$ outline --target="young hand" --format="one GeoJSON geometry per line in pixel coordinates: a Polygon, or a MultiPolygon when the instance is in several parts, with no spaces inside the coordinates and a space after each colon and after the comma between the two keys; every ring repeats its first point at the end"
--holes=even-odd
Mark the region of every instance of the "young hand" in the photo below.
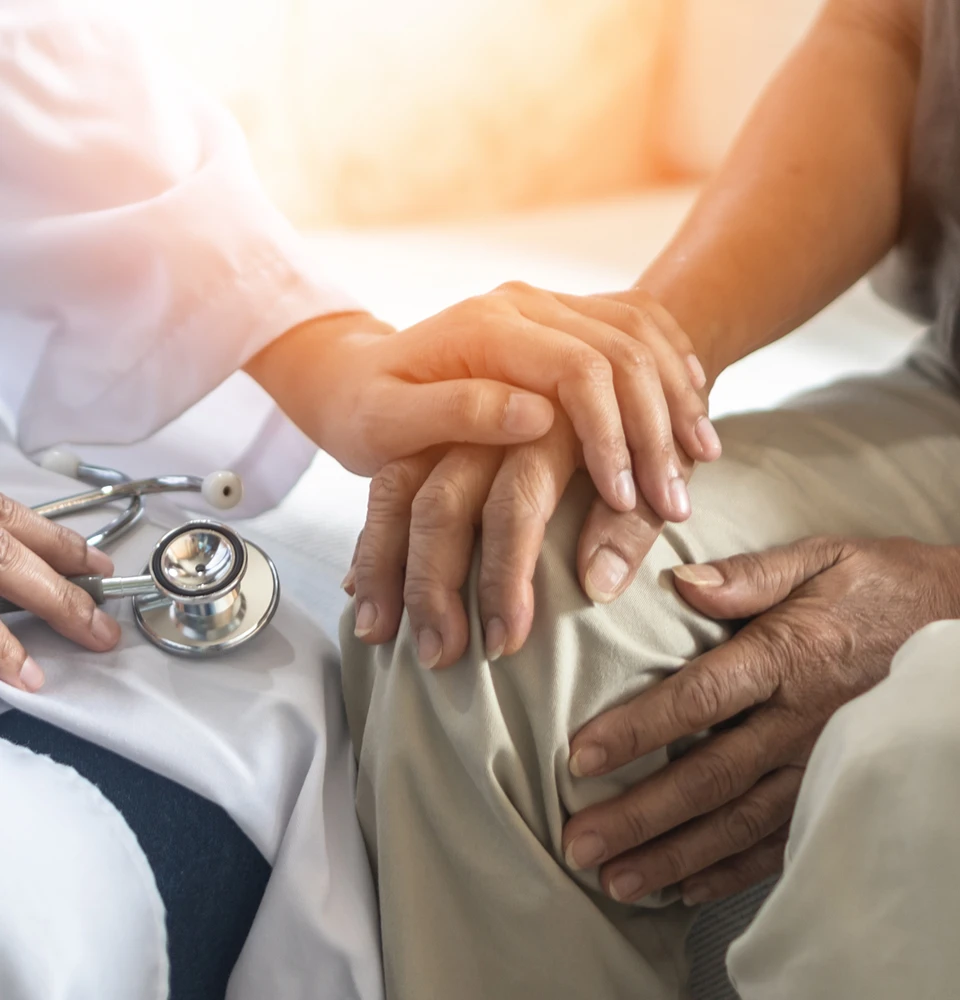
{"type": "Polygon", "coordinates": [[[553,425],[552,399],[565,411],[582,446],[584,462],[602,496],[613,510],[634,510],[638,491],[660,518],[678,521],[690,515],[681,451],[695,461],[718,458],[720,445],[706,413],[704,390],[707,380],[688,339],[663,309],[641,291],[582,297],[555,294],[512,282],[488,294],[469,299],[398,334],[365,313],[322,318],[288,332],[246,366],[308,435],[351,470],[371,476],[388,463],[444,442],[507,445],[540,439],[553,425]]]}

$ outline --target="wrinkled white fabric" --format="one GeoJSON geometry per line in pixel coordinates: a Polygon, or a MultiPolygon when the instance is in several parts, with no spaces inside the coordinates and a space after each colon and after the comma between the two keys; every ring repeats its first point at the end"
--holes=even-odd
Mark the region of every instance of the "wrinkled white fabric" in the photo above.
{"type": "MultiPolygon", "coordinates": [[[[338,652],[305,612],[285,594],[273,624],[255,642],[221,659],[201,663],[168,657],[141,638],[133,622],[128,601],[117,607],[124,634],[116,651],[96,655],[71,646],[36,618],[15,622],[11,627],[46,671],[47,684],[38,696],[3,688],[2,701],[115,751],[223,805],[275,869],[231,983],[229,1000],[297,1000],[320,996],[345,1000],[377,1000],[382,995],[375,895],[353,807],[354,767],[342,709],[338,652]]],[[[86,922],[64,920],[63,934],[71,946],[20,955],[0,936],[0,956],[19,974],[32,968],[45,984],[61,969],[75,986],[58,993],[45,988],[12,996],[26,1000],[103,1000],[108,994],[81,989],[85,980],[70,970],[93,969],[109,958],[87,934],[86,922]]],[[[61,809],[62,780],[39,774],[14,786],[0,778],[0,865],[15,863],[18,831],[5,817],[61,809]]],[[[5,492],[30,504],[71,491],[71,482],[34,466],[10,443],[0,442],[0,481],[5,492]]],[[[160,530],[146,523],[114,551],[118,572],[139,572],[160,530]]],[[[37,906],[66,907],[58,866],[35,865],[27,890],[37,906]]],[[[61,837],[76,857],[101,850],[95,823],[60,823],[61,837]]],[[[103,879],[96,905],[90,900],[82,911],[127,905],[126,871],[118,866],[115,880],[103,879]]],[[[145,966],[155,960],[154,949],[135,926],[115,936],[109,947],[140,956],[145,966]]],[[[16,897],[1,891],[0,921],[16,920],[20,907],[16,897]]],[[[9,747],[0,740],[0,776],[14,774],[9,747]]],[[[122,994],[123,1000],[155,1000],[146,986],[122,994]]],[[[0,974],[0,997],[8,1000],[8,984],[0,974]]],[[[273,549],[283,580],[283,552],[273,549]]]]}
{"type": "MultiPolygon", "coordinates": [[[[297,233],[266,198],[253,171],[241,132],[231,117],[116,20],[115,12],[77,0],[0,0],[0,352],[0,413],[28,454],[65,441],[80,446],[130,444],[153,434],[202,399],[276,336],[312,316],[358,308],[352,299],[319,279],[297,233]]],[[[198,434],[177,434],[179,443],[197,436],[219,465],[241,465],[248,482],[247,514],[276,502],[305,466],[311,452],[301,434],[274,412],[265,394],[233,385],[230,405],[209,408],[220,420],[193,422],[198,434]]],[[[150,465],[150,449],[112,454],[115,465],[171,472],[199,472],[197,452],[170,469],[150,465]]],[[[84,456],[96,460],[97,452],[85,446],[84,456]]]]}
{"type": "Polygon", "coordinates": [[[3,804],[0,864],[0,991],[3,1000],[70,1000],[96,996],[102,1000],[166,1000],[168,971],[164,909],[149,863],[121,815],[94,787],[69,768],[0,740],[0,800],[3,804]]]}
{"type": "MultiPolygon", "coordinates": [[[[228,375],[278,335],[314,315],[356,309],[354,302],[316,277],[296,234],[260,191],[236,124],[109,15],[74,0],[0,0],[0,490],[30,504],[77,491],[77,484],[36,468],[21,452],[72,443],[87,461],[102,460],[135,476],[233,467],[244,476],[248,499],[233,515],[252,514],[280,499],[316,450],[248,378],[228,375]]],[[[307,997],[377,1000],[381,991],[374,893],[353,810],[353,760],[346,741],[336,650],[309,617],[284,596],[274,623],[255,643],[219,661],[192,663],[165,656],[139,637],[127,606],[119,612],[125,635],[116,651],[95,656],[70,645],[29,617],[11,625],[48,675],[42,694],[0,691],[0,710],[14,705],[163,774],[224,806],[275,869],[229,990],[230,1000],[292,1000],[307,997]]],[[[0,740],[0,997],[7,1000],[153,1000],[164,995],[163,941],[149,933],[159,905],[126,824],[72,771],[41,764],[0,740]],[[71,903],[92,878],[98,889],[79,910],[71,903]],[[13,930],[37,913],[52,913],[49,939],[44,920],[13,930]],[[58,844],[43,834],[56,818],[58,844]]],[[[139,573],[160,529],[145,523],[114,552],[119,572],[139,573]]]]}

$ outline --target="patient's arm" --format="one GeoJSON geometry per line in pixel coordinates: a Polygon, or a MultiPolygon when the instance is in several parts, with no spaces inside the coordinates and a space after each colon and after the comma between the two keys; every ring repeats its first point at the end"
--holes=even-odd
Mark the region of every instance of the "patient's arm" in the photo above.
{"type": "MultiPolygon", "coordinates": [[[[637,284],[666,307],[689,336],[712,381],[726,365],[790,331],[855,281],[891,246],[898,228],[908,138],[919,64],[922,0],[830,0],[817,25],[769,88],[728,159],[674,239],[637,284]]],[[[424,662],[446,667],[466,650],[470,629],[460,596],[470,564],[475,524],[483,527],[478,606],[488,657],[517,652],[530,634],[534,612],[533,576],[546,526],[579,460],[576,441],[560,420],[542,440],[510,449],[505,458],[479,449],[454,449],[439,463],[423,455],[383,469],[372,490],[368,518],[346,589],[357,596],[357,634],[372,645],[395,636],[404,604],[424,662]]],[[[591,506],[576,555],[580,581],[591,600],[605,604],[625,593],[664,522],[642,501],[631,513],[616,512],[599,499],[591,506]]]]}
{"type": "Polygon", "coordinates": [[[702,195],[684,225],[638,283],[668,309],[692,339],[711,379],[734,361],[793,330],[861,277],[893,244],[899,225],[909,135],[920,62],[924,0],[829,0],[814,28],[766,91],[723,166],[702,195]]]}

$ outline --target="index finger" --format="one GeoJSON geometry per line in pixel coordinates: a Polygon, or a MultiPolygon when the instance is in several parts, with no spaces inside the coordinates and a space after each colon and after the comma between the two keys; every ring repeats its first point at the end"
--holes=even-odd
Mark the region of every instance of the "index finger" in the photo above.
{"type": "Polygon", "coordinates": [[[497,474],[482,512],[481,558],[478,591],[480,614],[483,623],[487,656],[492,661],[518,651],[529,636],[534,612],[533,575],[544,541],[546,528],[577,466],[577,442],[569,420],[561,417],[541,441],[511,449],[497,474]]]}
{"type": "Polygon", "coordinates": [[[0,530],[6,531],[51,567],[66,576],[92,574],[108,576],[113,573],[113,563],[109,556],[99,550],[88,545],[84,536],[55,521],[41,516],[28,507],[0,493],[0,530]]]}
{"type": "Polygon", "coordinates": [[[482,508],[502,458],[501,449],[476,446],[462,446],[451,449],[438,464],[418,493],[412,504],[404,594],[411,630],[416,637],[420,663],[427,667],[448,667],[461,658],[469,640],[469,624],[460,593],[469,572],[475,544],[476,528],[480,522],[482,508]]]}
{"type": "Polygon", "coordinates": [[[687,736],[694,735],[732,718],[747,709],[768,699],[777,685],[765,668],[766,653],[754,640],[749,626],[730,640],[694,660],[659,685],[646,690],[626,704],[616,707],[593,720],[577,733],[571,742],[570,770],[577,777],[601,775],[687,736]]]}
{"type": "Polygon", "coordinates": [[[614,509],[631,510],[636,503],[633,469],[615,389],[613,367],[604,355],[564,328],[548,327],[525,316],[504,297],[487,296],[482,300],[469,300],[391,339],[400,371],[419,382],[449,378],[452,371],[474,379],[486,378],[557,399],[569,417],[583,446],[586,465],[600,493],[614,509]],[[410,349],[410,340],[423,340],[414,353],[410,349]],[[416,357],[416,366],[410,364],[410,357],[416,357]]]}

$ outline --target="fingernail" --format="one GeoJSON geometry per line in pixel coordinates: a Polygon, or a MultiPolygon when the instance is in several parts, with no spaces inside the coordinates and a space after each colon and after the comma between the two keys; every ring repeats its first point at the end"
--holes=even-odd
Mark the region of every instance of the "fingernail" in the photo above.
{"type": "Polygon", "coordinates": [[[418,657],[422,666],[427,669],[431,669],[436,666],[442,656],[442,641],[438,633],[433,629],[426,627],[419,630],[417,635],[418,657]]]}
{"type": "Polygon", "coordinates": [[[94,573],[105,576],[112,576],[114,572],[114,564],[111,558],[105,553],[93,546],[87,546],[87,564],[94,573]]]}
{"type": "Polygon", "coordinates": [[[671,506],[676,516],[684,518],[688,517],[691,511],[691,507],[689,495],[686,484],[680,476],[674,478],[670,481],[668,489],[671,506]]]}
{"type": "Polygon", "coordinates": [[[696,389],[702,389],[706,384],[706,375],[703,368],[696,355],[691,354],[686,357],[686,365],[693,384],[696,389]]]}
{"type": "Polygon", "coordinates": [[[34,693],[40,690],[44,684],[45,680],[45,675],[40,667],[33,658],[28,656],[24,661],[21,667],[19,677],[22,684],[29,692],[34,693]]]}
{"type": "Polygon", "coordinates": [[[564,855],[567,866],[573,870],[580,870],[598,865],[605,856],[606,852],[606,845],[603,839],[596,833],[587,833],[574,838],[567,847],[564,855]]]}
{"type": "Polygon", "coordinates": [[[585,581],[585,588],[591,600],[601,603],[608,603],[616,597],[629,571],[627,563],[618,553],[606,547],[601,547],[595,554],[588,568],[585,581]]]}
{"type": "Polygon", "coordinates": [[[587,745],[574,753],[569,764],[570,772],[577,777],[583,777],[592,775],[601,770],[607,761],[607,754],[604,748],[598,745],[587,745]]]}
{"type": "Polygon", "coordinates": [[[674,575],[684,581],[697,586],[708,587],[714,587],[724,584],[723,574],[713,566],[708,564],[692,565],[683,565],[672,568],[674,575]]]}
{"type": "Polygon", "coordinates": [[[355,584],[355,567],[351,566],[340,585],[341,589],[347,590],[355,584]]]}
{"type": "Polygon", "coordinates": [[[610,895],[616,902],[631,902],[642,892],[644,882],[640,875],[634,872],[626,872],[615,877],[611,882],[609,888],[610,895]]]}
{"type": "Polygon", "coordinates": [[[636,493],[636,489],[632,473],[628,470],[623,470],[617,476],[615,482],[615,491],[618,498],[623,505],[630,510],[635,509],[637,498],[636,493]]]}
{"type": "Polygon", "coordinates": [[[510,393],[500,426],[508,433],[520,437],[531,437],[546,433],[552,423],[553,413],[551,405],[540,397],[523,393],[510,393]]]}
{"type": "Polygon", "coordinates": [[[504,622],[498,617],[494,617],[487,622],[485,629],[485,644],[487,660],[494,662],[502,656],[505,647],[507,634],[504,622]]]}
{"type": "Polygon", "coordinates": [[[357,610],[356,615],[354,633],[356,637],[361,638],[369,634],[375,626],[378,616],[378,609],[376,605],[369,601],[362,601],[357,610]]]}
{"type": "Polygon", "coordinates": [[[91,624],[91,634],[98,643],[108,649],[117,643],[120,635],[120,626],[116,621],[97,607],[94,613],[91,624]]]}
{"type": "Polygon", "coordinates": [[[719,457],[722,451],[722,446],[718,435],[711,421],[706,417],[701,417],[695,427],[695,433],[700,443],[705,461],[712,461],[719,457]]]}
{"type": "Polygon", "coordinates": [[[706,886],[700,885],[693,885],[682,890],[682,900],[685,905],[690,906],[694,906],[706,902],[709,898],[709,892],[706,886]]]}

